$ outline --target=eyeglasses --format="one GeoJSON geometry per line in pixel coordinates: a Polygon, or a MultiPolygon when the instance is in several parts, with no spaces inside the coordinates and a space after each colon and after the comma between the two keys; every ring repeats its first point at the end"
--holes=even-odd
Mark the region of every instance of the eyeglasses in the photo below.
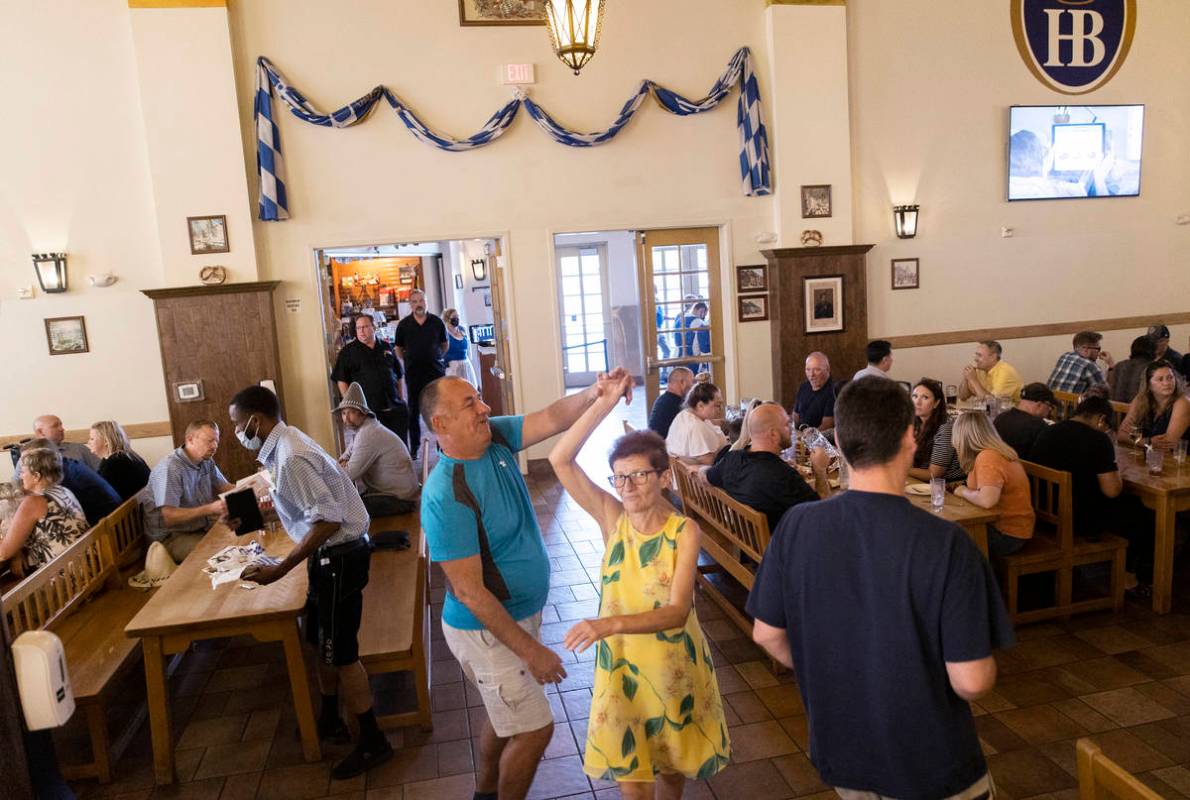
{"type": "Polygon", "coordinates": [[[615,488],[619,488],[625,485],[630,478],[634,486],[643,486],[648,480],[650,475],[656,474],[660,474],[661,470],[643,470],[625,474],[613,474],[607,478],[609,484],[615,488]]]}

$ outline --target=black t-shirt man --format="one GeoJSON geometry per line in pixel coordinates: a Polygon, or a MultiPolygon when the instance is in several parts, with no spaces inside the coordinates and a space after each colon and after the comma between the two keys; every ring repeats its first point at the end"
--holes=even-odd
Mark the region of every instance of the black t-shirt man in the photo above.
{"type": "Polygon", "coordinates": [[[988,772],[968,703],[953,692],[945,663],[980,660],[1013,643],[1014,633],[989,565],[960,527],[914,507],[902,496],[851,490],[821,502],[797,505],[784,516],[766,552],[746,609],[761,622],[787,631],[801,695],[810,721],[810,757],[824,781],[833,786],[901,798],[943,798],[971,787],[988,772]]]}
{"type": "Polygon", "coordinates": [[[794,405],[793,412],[798,415],[798,426],[820,428],[824,417],[833,417],[836,397],[834,385],[829,380],[821,389],[815,390],[809,381],[803,382],[799,387],[794,405]]]}
{"type": "Polygon", "coordinates": [[[1032,449],[1039,435],[1050,426],[1042,419],[1019,409],[1014,408],[998,415],[994,420],[993,425],[1004,441],[1016,451],[1019,457],[1026,460],[1035,461],[1031,454],[1032,449]]]}
{"type": "Polygon", "coordinates": [[[419,324],[414,314],[410,314],[399,321],[396,330],[396,346],[403,349],[406,368],[409,382],[424,385],[437,378],[445,375],[445,366],[442,360],[443,353],[441,345],[448,340],[445,325],[438,316],[427,312],[425,320],[419,324]]]}
{"type": "Polygon", "coordinates": [[[403,370],[391,344],[377,338],[372,348],[355,338],[340,350],[331,376],[333,381],[347,383],[358,382],[362,388],[369,408],[375,412],[381,412],[404,404],[398,393],[397,383],[403,376],[403,370]]]}
{"type": "Polygon", "coordinates": [[[1030,454],[1030,460],[1047,467],[1072,473],[1074,533],[1093,537],[1101,534],[1106,526],[1110,525],[1112,500],[1103,495],[1098,482],[1098,475],[1117,471],[1114,445],[1106,434],[1076,420],[1068,420],[1049,426],[1037,437],[1030,454]]]}
{"type": "Polygon", "coordinates": [[[732,498],[765,514],[768,519],[769,530],[774,531],[788,509],[800,503],[816,501],[819,497],[798,472],[773,453],[739,450],[728,452],[707,471],[706,477],[710,484],[722,489],[732,498]]]}
{"type": "Polygon", "coordinates": [[[657,433],[663,438],[667,437],[670,428],[674,419],[681,409],[683,401],[682,397],[669,391],[665,391],[658,396],[652,407],[648,422],[648,428],[657,433]]]}

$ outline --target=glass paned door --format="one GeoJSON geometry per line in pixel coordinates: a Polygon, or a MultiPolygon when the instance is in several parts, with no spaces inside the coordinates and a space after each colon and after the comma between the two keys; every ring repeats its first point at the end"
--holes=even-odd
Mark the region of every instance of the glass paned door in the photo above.
{"type": "Polygon", "coordinates": [[[608,370],[608,324],[606,250],[602,245],[575,247],[561,247],[557,249],[560,299],[560,327],[562,339],[562,361],[566,388],[586,386],[593,382],[598,373],[608,370]]]}
{"type": "Polygon", "coordinates": [[[717,228],[651,230],[638,232],[640,286],[653,289],[642,305],[642,326],[646,342],[646,390],[649,407],[660,392],[666,389],[669,372],[675,367],[684,366],[696,373],[709,373],[712,382],[720,383],[723,359],[721,294],[719,279],[719,232],[717,228]]]}

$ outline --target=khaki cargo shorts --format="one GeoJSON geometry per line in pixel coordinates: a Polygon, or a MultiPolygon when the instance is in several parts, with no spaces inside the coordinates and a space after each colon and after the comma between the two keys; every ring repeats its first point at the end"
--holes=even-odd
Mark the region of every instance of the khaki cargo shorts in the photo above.
{"type": "MultiPolygon", "coordinates": [[[[503,738],[534,731],[553,724],[553,714],[543,686],[538,683],[522,660],[487,630],[460,630],[443,622],[442,627],[447,645],[459,663],[467,679],[479,690],[490,722],[497,736],[503,738]]],[[[519,625],[535,639],[540,639],[541,613],[518,621],[519,625]]]]}

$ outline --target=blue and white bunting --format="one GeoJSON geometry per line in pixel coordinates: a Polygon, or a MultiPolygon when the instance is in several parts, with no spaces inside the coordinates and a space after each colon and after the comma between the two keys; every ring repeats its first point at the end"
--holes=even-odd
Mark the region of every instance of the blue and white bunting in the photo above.
{"type": "Polygon", "coordinates": [[[258,57],[254,109],[257,134],[257,162],[260,180],[259,219],[267,221],[286,220],[289,216],[279,129],[273,113],[272,98],[275,93],[298,119],[322,127],[347,128],[368,118],[382,96],[413,135],[420,141],[448,151],[465,151],[488,145],[508,130],[522,104],[532,120],[556,142],[573,147],[591,147],[610,141],[624,128],[640,108],[646,96],[652,94],[663,109],[680,117],[713,110],[738,86],[737,123],[740,135],[739,161],[744,195],[751,196],[771,194],[767,131],[764,124],[758,85],[747,48],[741,48],[705,97],[694,102],[649,80],[642,80],[610,126],[603,131],[584,133],[567,130],[522,91],[494,113],[478,132],[459,140],[431,129],[392,91],[381,85],[350,104],[329,114],[319,111],[264,57],[258,57]]]}

